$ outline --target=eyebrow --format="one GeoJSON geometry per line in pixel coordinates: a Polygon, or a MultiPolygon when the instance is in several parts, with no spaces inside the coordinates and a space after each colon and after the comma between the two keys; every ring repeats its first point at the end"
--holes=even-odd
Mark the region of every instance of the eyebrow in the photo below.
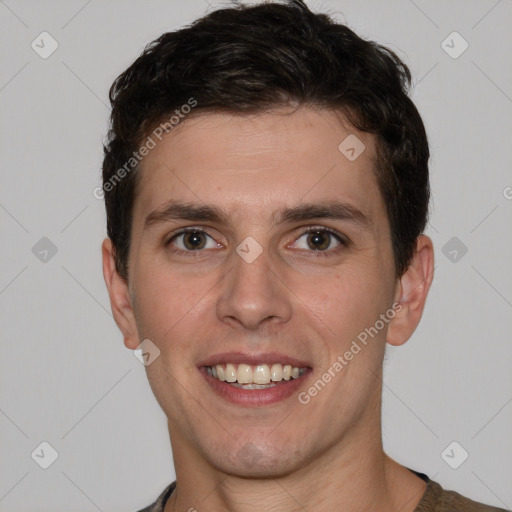
{"type": "MultiPolygon", "coordinates": [[[[343,202],[331,201],[324,203],[302,203],[298,206],[283,208],[272,215],[271,220],[274,225],[319,219],[329,219],[347,221],[367,231],[371,231],[373,226],[372,222],[362,211],[350,204],[343,202]]],[[[153,211],[145,218],[144,231],[155,225],[176,220],[187,220],[201,222],[210,222],[225,225],[229,224],[229,215],[225,210],[214,205],[208,204],[200,204],[170,200],[160,208],[153,211]]]]}

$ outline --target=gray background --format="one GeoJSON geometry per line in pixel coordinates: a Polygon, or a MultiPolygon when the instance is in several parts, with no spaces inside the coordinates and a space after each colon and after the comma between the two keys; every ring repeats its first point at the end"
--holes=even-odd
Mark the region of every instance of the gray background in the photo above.
{"type": "MultiPolygon", "coordinates": [[[[138,56],[146,43],[221,4],[213,1],[28,1],[0,1],[1,67],[0,85],[2,186],[0,192],[0,215],[2,234],[0,292],[2,355],[0,362],[0,511],[134,511],[150,503],[174,477],[165,417],[151,393],[142,364],[126,349],[112,318],[101,270],[100,245],[105,233],[103,204],[92,195],[100,183],[101,143],[107,127],[109,86],[115,77],[138,56]],[[44,60],[30,45],[45,30],[58,42],[58,49],[44,60]],[[40,442],[47,441],[59,454],[48,470],[37,465],[52,456],[40,442]],[[58,251],[54,254],[42,238],[49,238],[58,251]]],[[[512,374],[510,370],[512,351],[512,250],[511,95],[512,2],[508,0],[454,1],[338,1],[308,2],[314,10],[329,10],[362,35],[392,47],[411,67],[415,83],[413,97],[424,118],[431,142],[432,216],[428,231],[436,246],[436,274],[422,323],[413,338],[404,347],[389,349],[386,360],[383,419],[384,447],[393,458],[474,499],[508,508],[512,507],[512,374]],[[456,58],[464,43],[458,36],[445,39],[456,30],[470,46],[456,58]],[[464,449],[470,457],[455,470],[448,465],[461,463],[464,449]]]]}

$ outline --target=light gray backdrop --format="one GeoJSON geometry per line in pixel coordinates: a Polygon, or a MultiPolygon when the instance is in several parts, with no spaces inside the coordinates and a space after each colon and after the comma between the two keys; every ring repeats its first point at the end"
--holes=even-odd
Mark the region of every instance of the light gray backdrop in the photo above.
{"type": "MultiPolygon", "coordinates": [[[[165,417],[151,393],[142,364],[126,349],[112,318],[101,270],[100,245],[105,233],[103,203],[92,195],[100,183],[101,143],[107,127],[108,89],[114,78],[139,55],[146,43],[220,5],[214,1],[4,0],[0,1],[1,65],[0,85],[2,185],[0,191],[0,217],[2,230],[0,292],[2,355],[0,362],[0,510],[9,512],[102,511],[134,511],[152,501],[174,477],[165,417]]],[[[310,1],[311,8],[330,11],[359,33],[391,47],[410,64],[415,84],[413,97],[424,118],[431,142],[432,216],[428,231],[436,246],[436,275],[422,323],[411,341],[386,353],[383,422],[385,449],[395,459],[472,498],[507,508],[512,507],[512,267],[512,151],[511,0],[310,1]]]]}

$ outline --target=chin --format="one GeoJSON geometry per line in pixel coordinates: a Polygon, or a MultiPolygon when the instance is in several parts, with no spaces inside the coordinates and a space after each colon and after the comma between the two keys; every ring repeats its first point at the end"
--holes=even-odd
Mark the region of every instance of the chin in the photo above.
{"type": "Polygon", "coordinates": [[[259,445],[254,442],[248,441],[239,448],[236,452],[226,453],[226,451],[217,453],[210,453],[208,457],[215,468],[225,473],[242,478],[276,478],[285,476],[299,469],[302,465],[302,456],[297,454],[297,450],[289,449],[283,451],[283,446],[277,447],[266,444],[259,445]]]}

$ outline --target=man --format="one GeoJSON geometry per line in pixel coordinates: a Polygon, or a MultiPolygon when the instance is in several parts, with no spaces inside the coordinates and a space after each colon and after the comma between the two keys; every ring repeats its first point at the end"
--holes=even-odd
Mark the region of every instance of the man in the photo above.
{"type": "Polygon", "coordinates": [[[310,10],[299,0],[285,4],[269,3],[218,10],[179,31],[162,35],[115,81],[111,89],[112,118],[103,167],[108,236],[103,245],[104,272],[114,316],[129,349],[142,348],[150,385],[167,418],[177,478],[146,511],[383,511],[499,511],[446,490],[420,472],[401,466],[383,452],[381,432],[382,365],[386,343],[399,346],[407,341],[419,323],[433,275],[432,241],[423,234],[427,219],[429,195],[427,138],[421,118],[406,93],[410,80],[409,71],[393,52],[360,38],[348,28],[310,10]]]}

